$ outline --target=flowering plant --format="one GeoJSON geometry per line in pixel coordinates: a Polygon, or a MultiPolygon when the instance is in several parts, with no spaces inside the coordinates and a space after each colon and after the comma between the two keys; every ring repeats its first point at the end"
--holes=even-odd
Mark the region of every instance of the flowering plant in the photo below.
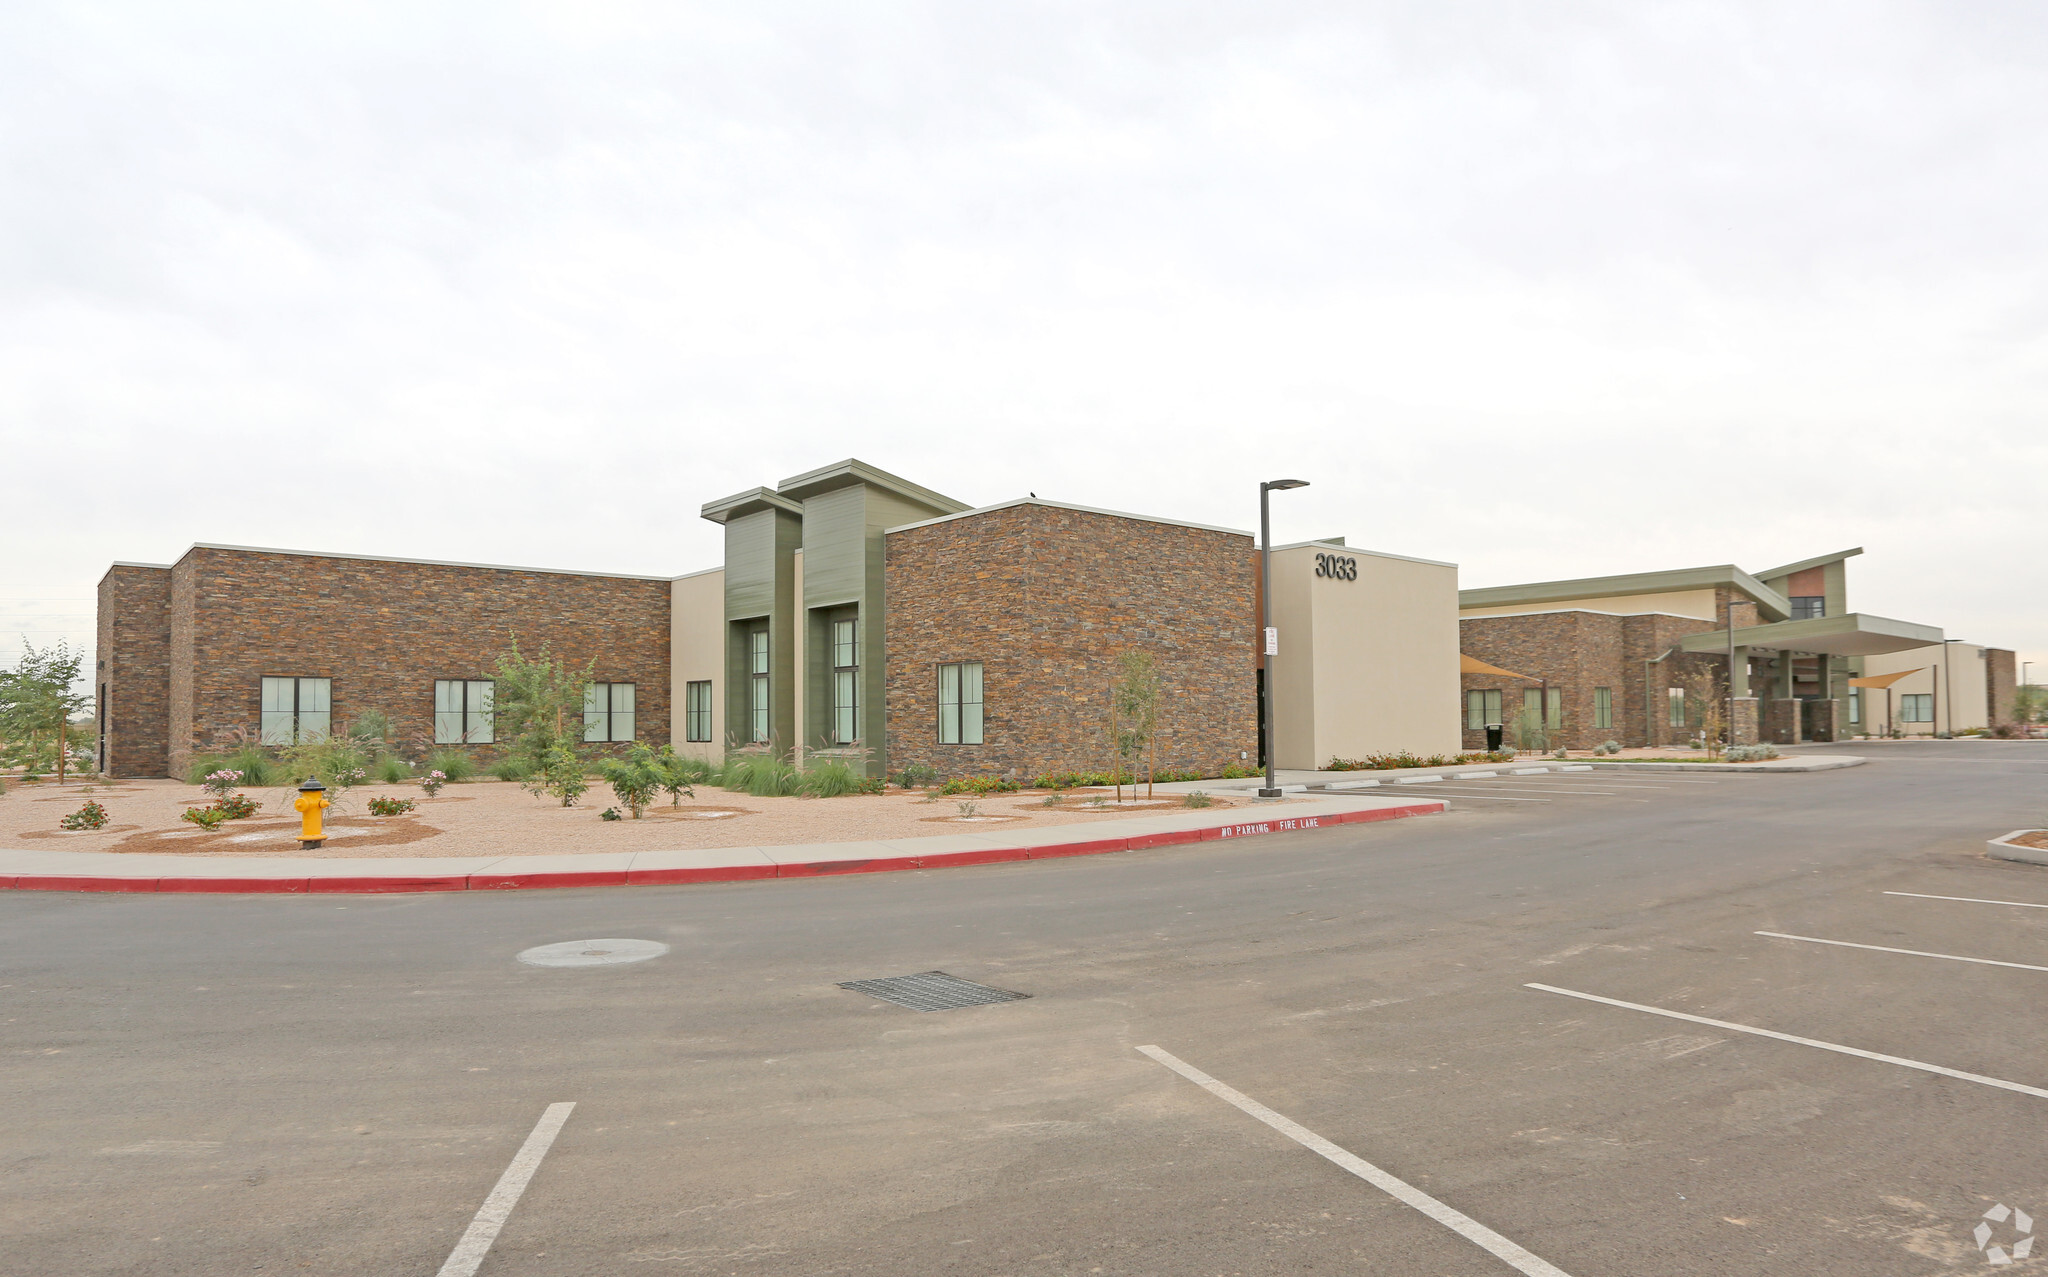
{"type": "Polygon", "coordinates": [[[212,831],[229,818],[228,812],[216,806],[188,808],[183,814],[181,819],[199,826],[205,831],[212,831]]]}
{"type": "Polygon", "coordinates": [[[238,792],[219,796],[212,805],[214,809],[224,812],[227,819],[242,819],[254,816],[259,808],[255,801],[238,792]]]}
{"type": "Polygon", "coordinates": [[[222,769],[209,774],[202,780],[202,786],[206,792],[217,798],[225,797],[243,778],[243,771],[228,769],[222,769]]]}
{"type": "Polygon", "coordinates": [[[436,796],[447,781],[446,773],[439,770],[432,770],[420,779],[421,789],[430,797],[436,796]]]}
{"type": "Polygon", "coordinates": [[[414,800],[408,798],[380,797],[372,797],[368,803],[371,815],[383,817],[403,815],[413,810],[415,806],[414,800]]]}
{"type": "Polygon", "coordinates": [[[104,807],[96,801],[89,801],[77,812],[60,819],[60,827],[66,830],[96,830],[104,828],[108,822],[109,817],[104,807]]]}

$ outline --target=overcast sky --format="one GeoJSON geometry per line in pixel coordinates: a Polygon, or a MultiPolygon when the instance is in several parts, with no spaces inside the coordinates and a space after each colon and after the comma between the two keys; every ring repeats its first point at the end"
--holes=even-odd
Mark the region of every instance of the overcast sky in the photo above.
{"type": "Polygon", "coordinates": [[[2048,661],[2048,558],[2040,553],[2048,463],[2048,312],[2041,241],[2048,215],[2048,9],[2016,3],[893,4],[46,4],[15,0],[0,15],[0,660],[63,634],[90,643],[94,585],[110,560],[169,562],[194,540],[671,575],[717,564],[720,530],[696,516],[702,502],[852,455],[975,505],[1025,494],[1253,529],[1259,477],[1302,476],[1314,486],[1276,498],[1276,532],[1458,562],[1467,587],[1729,562],[1755,570],[1854,545],[1851,605],[2048,661]]]}

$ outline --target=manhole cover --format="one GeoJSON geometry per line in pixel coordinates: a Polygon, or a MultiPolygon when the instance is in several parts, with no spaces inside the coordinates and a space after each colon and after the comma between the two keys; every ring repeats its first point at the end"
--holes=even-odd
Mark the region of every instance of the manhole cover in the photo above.
{"type": "Polygon", "coordinates": [[[670,946],[660,942],[637,939],[593,939],[569,941],[539,946],[521,951],[517,956],[518,960],[529,965],[552,967],[570,967],[626,964],[662,956],[670,951],[670,946]]]}
{"type": "Polygon", "coordinates": [[[936,971],[912,975],[841,982],[838,987],[863,993],[916,1011],[927,1012],[1026,999],[1032,995],[993,988],[936,971]]]}

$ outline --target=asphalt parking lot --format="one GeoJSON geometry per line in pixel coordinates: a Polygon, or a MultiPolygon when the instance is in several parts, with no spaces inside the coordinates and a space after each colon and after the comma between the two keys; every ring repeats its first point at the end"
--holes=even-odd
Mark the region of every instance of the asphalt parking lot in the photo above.
{"type": "MultiPolygon", "coordinates": [[[[1996,1263],[1973,1232],[1997,1206],[2048,1213],[2047,870],[1984,859],[1984,838],[2048,821],[2048,744],[1944,742],[1871,746],[1869,766],[1808,776],[1511,776],[1428,786],[1453,809],[1438,817],[1069,861],[860,877],[627,890],[335,898],[0,894],[0,1003],[10,1113],[0,1132],[0,1270],[25,1274],[408,1273],[559,1274],[1502,1274],[1941,1274],[2026,1270],[1996,1263]],[[935,969],[1030,997],[922,1014],[838,985],[935,969]],[[544,968],[517,960],[532,946],[596,938],[656,940],[667,952],[633,963],[544,968]],[[513,1165],[531,1176],[485,1247],[471,1226],[513,1165]],[[1378,1185],[1307,1146],[1319,1139],[1370,1166],[1378,1185]],[[1460,1219],[1529,1257],[1488,1252],[1460,1219]],[[558,1129],[551,1142],[529,1140],[553,1104],[558,1129]]],[[[2028,1236],[2008,1211],[1985,1245],[2011,1248],[2028,1236]]]]}

